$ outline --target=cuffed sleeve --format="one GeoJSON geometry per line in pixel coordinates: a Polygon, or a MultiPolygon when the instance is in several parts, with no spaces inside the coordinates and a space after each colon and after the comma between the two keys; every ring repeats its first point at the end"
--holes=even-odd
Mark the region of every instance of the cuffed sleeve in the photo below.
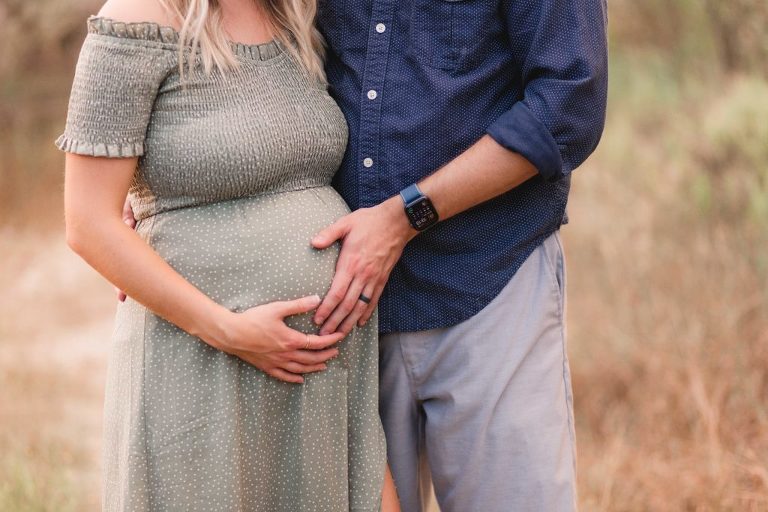
{"type": "Polygon", "coordinates": [[[558,180],[580,165],[596,149],[604,127],[607,96],[607,49],[605,0],[524,0],[503,3],[510,40],[519,61],[523,91],[522,98],[488,128],[487,133],[502,146],[523,156],[535,165],[541,175],[549,180],[558,180]]]}
{"type": "Polygon", "coordinates": [[[93,30],[106,30],[101,26],[90,26],[91,30],[85,41],[80,54],[71,93],[65,131],[56,141],[57,147],[63,151],[83,155],[113,158],[139,157],[145,153],[144,142],[153,106],[162,82],[173,68],[175,53],[163,41],[138,38],[132,33],[120,35],[127,25],[122,24],[115,27],[109,26],[110,34],[94,33],[93,30]]]}
{"type": "Polygon", "coordinates": [[[541,174],[548,178],[555,176],[560,173],[563,166],[563,161],[557,143],[548,129],[527,107],[523,102],[518,102],[491,126],[488,130],[488,134],[504,147],[522,155],[538,169],[541,174]]]}

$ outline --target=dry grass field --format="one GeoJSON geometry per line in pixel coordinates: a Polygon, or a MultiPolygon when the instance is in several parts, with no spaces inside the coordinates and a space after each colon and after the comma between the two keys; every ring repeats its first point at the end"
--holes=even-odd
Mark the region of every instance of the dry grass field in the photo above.
{"type": "MultiPolygon", "coordinates": [[[[596,154],[575,175],[570,210],[571,224],[564,228],[568,267],[569,345],[575,392],[581,509],[589,512],[768,511],[768,117],[768,4],[763,0],[732,0],[726,3],[709,0],[611,0],[611,96],[606,134],[596,154]]],[[[82,36],[82,19],[99,4],[90,0],[4,0],[0,5],[0,396],[0,510],[17,512],[98,510],[101,397],[114,302],[113,290],[64,246],[61,221],[61,157],[51,145],[62,126],[73,62],[82,36]]]]}

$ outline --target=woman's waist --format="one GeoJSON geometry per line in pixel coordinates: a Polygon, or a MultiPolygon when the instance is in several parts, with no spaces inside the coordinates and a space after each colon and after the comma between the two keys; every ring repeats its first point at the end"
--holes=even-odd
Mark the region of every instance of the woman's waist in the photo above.
{"type": "Polygon", "coordinates": [[[278,201],[291,202],[295,193],[299,198],[303,192],[312,189],[321,197],[330,198],[334,196],[346,205],[335,190],[327,181],[319,178],[309,178],[285,183],[264,190],[238,193],[223,191],[219,193],[197,193],[193,190],[184,193],[174,194],[154,191],[146,186],[138,186],[131,190],[130,199],[136,219],[140,221],[156,215],[161,215],[179,210],[216,208],[227,207],[236,209],[263,202],[278,201]]]}
{"type": "Polygon", "coordinates": [[[338,253],[338,245],[321,252],[310,245],[313,236],[349,211],[343,199],[330,187],[316,187],[245,198],[165,211],[143,219],[137,224],[137,231],[155,251],[184,276],[194,281],[195,275],[215,280],[242,280],[245,275],[271,275],[278,279],[301,279],[305,272],[314,275],[325,283],[333,274],[338,253]]]}

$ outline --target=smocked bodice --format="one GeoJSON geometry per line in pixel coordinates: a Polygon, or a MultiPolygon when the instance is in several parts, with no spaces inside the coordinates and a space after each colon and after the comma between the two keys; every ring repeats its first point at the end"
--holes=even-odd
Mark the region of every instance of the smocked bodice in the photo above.
{"type": "Polygon", "coordinates": [[[231,43],[240,67],[229,72],[186,73],[183,80],[179,68],[179,35],[174,29],[153,23],[123,23],[94,16],[88,20],[89,33],[82,50],[73,87],[66,130],[56,143],[61,149],[78,154],[108,157],[140,157],[131,192],[136,217],[142,218],[168,210],[269,193],[329,184],[343,157],[347,141],[347,127],[342,113],[328,94],[325,86],[307,76],[287,50],[277,41],[255,45],[231,43]]]}

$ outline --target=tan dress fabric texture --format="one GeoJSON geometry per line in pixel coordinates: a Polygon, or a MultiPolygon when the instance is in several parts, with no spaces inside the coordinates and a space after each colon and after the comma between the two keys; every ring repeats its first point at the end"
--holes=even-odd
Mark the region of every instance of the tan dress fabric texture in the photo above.
{"type": "MultiPolygon", "coordinates": [[[[107,157],[140,157],[130,195],[138,221],[137,231],[175,270],[220,304],[236,312],[277,300],[288,300],[329,291],[339,246],[321,252],[312,248],[309,241],[315,233],[350,210],[329,183],[347,147],[347,127],[342,114],[323,86],[308,78],[278,42],[255,45],[231,44],[241,66],[231,73],[194,74],[182,85],[178,68],[178,33],[153,23],[121,23],[103,18],[91,18],[75,76],[65,133],[56,142],[60,149],[77,154],[107,157]]],[[[257,511],[298,512],[379,511],[387,450],[378,412],[377,318],[340,342],[340,354],[324,372],[308,375],[303,386],[279,382],[240,360],[215,350],[129,299],[118,307],[109,365],[104,422],[104,511],[257,511]]],[[[289,325],[306,333],[317,333],[309,314],[288,318],[289,325]]]]}

